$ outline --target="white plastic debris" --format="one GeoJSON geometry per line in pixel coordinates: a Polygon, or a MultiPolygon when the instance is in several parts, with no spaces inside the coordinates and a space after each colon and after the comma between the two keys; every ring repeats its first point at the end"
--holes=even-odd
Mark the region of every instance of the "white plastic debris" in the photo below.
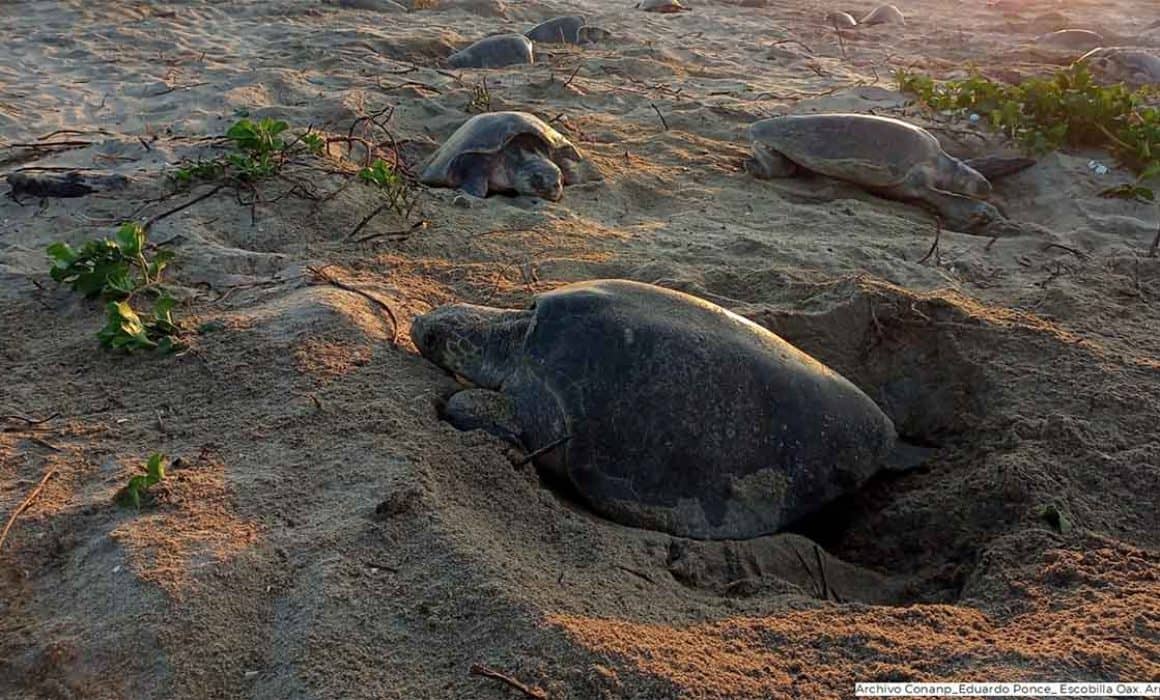
{"type": "Polygon", "coordinates": [[[979,122],[981,118],[979,114],[975,113],[971,113],[968,117],[968,120],[973,123],[979,122]]]}
{"type": "Polygon", "coordinates": [[[1101,163],[1094,160],[1090,160],[1088,164],[1089,169],[1093,171],[1097,175],[1104,175],[1109,172],[1109,168],[1101,163]]]}

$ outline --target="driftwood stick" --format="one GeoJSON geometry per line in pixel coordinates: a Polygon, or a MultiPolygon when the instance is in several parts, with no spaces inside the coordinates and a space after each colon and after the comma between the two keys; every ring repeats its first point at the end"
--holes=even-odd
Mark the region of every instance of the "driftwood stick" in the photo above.
{"type": "Polygon", "coordinates": [[[225,184],[219,184],[210,190],[180,205],[155,215],[150,218],[143,224],[143,228],[147,231],[155,224],[162,219],[168,217],[212,196],[224,188],[225,184]]]}
{"type": "Polygon", "coordinates": [[[477,663],[470,667],[470,674],[494,679],[498,680],[519,691],[527,697],[536,700],[549,700],[547,693],[540,689],[535,687],[531,687],[506,674],[481,664],[477,663]]]}
{"type": "Polygon", "coordinates": [[[566,435],[551,442],[544,446],[533,451],[514,465],[517,467],[521,467],[531,462],[538,457],[556,448],[571,439],[572,435],[566,435]]]}
{"type": "Polygon", "coordinates": [[[669,130],[669,127],[663,115],[659,109],[653,102],[649,104],[659,117],[663,127],[665,131],[669,130]]]}
{"type": "Polygon", "coordinates": [[[15,414],[5,415],[0,415],[0,421],[21,421],[28,425],[39,425],[50,421],[60,416],[60,412],[55,412],[50,415],[41,419],[32,418],[22,415],[15,414]]]}
{"type": "Polygon", "coordinates": [[[940,264],[940,256],[938,255],[938,251],[942,229],[941,217],[935,217],[936,229],[936,235],[929,251],[918,261],[919,265],[924,263],[934,255],[936,265],[940,264]]]}
{"type": "Polygon", "coordinates": [[[31,504],[36,497],[40,494],[47,482],[55,473],[57,469],[53,468],[47,471],[37,485],[13,512],[10,516],[2,531],[0,531],[0,549],[2,549],[3,545],[10,530],[17,519],[31,504]]]}
{"type": "Polygon", "coordinates": [[[362,296],[383,310],[392,322],[393,326],[392,344],[397,344],[400,328],[396,315],[388,304],[370,293],[341,281],[329,275],[322,269],[308,266],[307,270],[323,281],[333,286],[362,296]]]}

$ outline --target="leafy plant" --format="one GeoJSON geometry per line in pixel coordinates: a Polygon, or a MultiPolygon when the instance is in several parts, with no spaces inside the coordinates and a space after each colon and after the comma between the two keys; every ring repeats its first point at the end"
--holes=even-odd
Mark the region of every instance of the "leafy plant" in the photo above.
{"type": "Polygon", "coordinates": [[[224,164],[218,160],[196,161],[169,173],[169,176],[174,183],[180,186],[187,186],[198,180],[211,180],[223,174],[225,170],[224,164]]]}
{"type": "Polygon", "coordinates": [[[127,484],[117,493],[116,500],[120,505],[140,509],[143,496],[147,496],[148,489],[165,478],[166,473],[165,469],[166,455],[159,453],[153,453],[149,458],[146,464],[146,473],[132,476],[127,484]]]}
{"type": "Polygon", "coordinates": [[[1140,183],[1160,175],[1160,107],[1147,105],[1149,94],[1146,89],[1131,91],[1122,84],[1107,86],[1096,85],[1084,64],[1076,64],[1049,77],[1029,79],[1018,85],[1000,84],[974,72],[967,79],[937,82],[928,76],[901,70],[896,75],[900,90],[914,94],[930,109],[957,112],[968,111],[976,113],[993,128],[1019,141],[1031,152],[1043,152],[1064,146],[1109,148],[1123,164],[1138,173],[1132,196],[1142,195],[1148,200],[1153,191],[1140,183]]]}
{"type": "Polygon", "coordinates": [[[472,96],[467,106],[466,111],[479,113],[491,111],[491,96],[485,79],[472,87],[472,96]]]}
{"type": "Polygon", "coordinates": [[[163,271],[174,255],[169,251],[157,251],[151,258],[146,255],[147,232],[138,222],[125,222],[111,239],[93,240],[84,244],[78,252],[63,241],[50,245],[47,251],[53,263],[50,273],[55,281],[71,284],[72,288],[90,298],[99,296],[111,301],[106,304],[107,323],[96,335],[103,346],[128,350],[147,348],[170,352],[182,347],[176,337],[181,330],[171,315],[176,300],[156,289],[163,271]],[[146,289],[159,295],[150,314],[143,320],[130,304],[134,295],[146,289]]]}
{"type": "Polygon", "coordinates": [[[371,165],[359,171],[358,177],[364,182],[380,188],[385,192],[390,207],[403,219],[408,219],[417,201],[410,183],[389,164],[381,159],[376,159],[371,165]]]}
{"type": "Polygon", "coordinates": [[[175,337],[181,330],[172,317],[172,309],[177,301],[167,295],[163,295],[156,300],[152,312],[143,320],[127,301],[109,301],[106,307],[107,323],[97,334],[102,345],[111,349],[123,349],[130,352],[136,349],[154,349],[164,353],[174,352],[184,347],[175,337]]]}
{"type": "Polygon", "coordinates": [[[1126,183],[1120,185],[1108,188],[1100,192],[1100,196],[1108,198],[1116,198],[1133,200],[1143,202],[1152,202],[1156,199],[1153,191],[1146,187],[1131,183],[1126,183]]]}
{"type": "Polygon", "coordinates": [[[313,155],[320,155],[325,151],[326,141],[318,134],[312,132],[308,132],[300,137],[300,140],[313,155]]]}
{"type": "Polygon", "coordinates": [[[1048,504],[1038,508],[1038,516],[1054,529],[1062,534],[1068,534],[1072,529],[1072,524],[1063,512],[1054,504],[1048,504]]]}
{"type": "Polygon", "coordinates": [[[67,283],[87,297],[101,296],[113,299],[125,299],[137,289],[155,283],[173,256],[170,251],[159,251],[150,259],[145,256],[146,231],[138,222],[127,222],[122,225],[113,238],[86,242],[79,251],[62,241],[50,245],[47,251],[53,263],[50,273],[55,281],[67,283]]]}
{"type": "Polygon", "coordinates": [[[266,118],[255,121],[249,118],[247,112],[225,132],[225,138],[231,142],[235,150],[213,160],[188,163],[169,173],[170,179],[179,186],[187,186],[196,180],[216,179],[224,176],[245,183],[251,183],[277,174],[299,145],[308,152],[318,155],[325,151],[326,141],[316,133],[309,131],[290,142],[285,141],[283,134],[289,127],[288,122],[266,118]]]}

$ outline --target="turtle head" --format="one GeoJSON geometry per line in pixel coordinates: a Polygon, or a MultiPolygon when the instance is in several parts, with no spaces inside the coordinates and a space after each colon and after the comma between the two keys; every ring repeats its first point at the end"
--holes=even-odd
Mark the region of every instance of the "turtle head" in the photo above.
{"type": "Polygon", "coordinates": [[[513,188],[522,195],[538,197],[552,201],[560,201],[563,193],[563,174],[560,168],[549,158],[539,154],[525,152],[512,159],[510,165],[512,169],[510,176],[513,188]]]}
{"type": "Polygon", "coordinates": [[[946,213],[950,214],[950,224],[955,228],[968,233],[980,231],[996,222],[1005,220],[1003,214],[993,205],[985,201],[966,198],[960,198],[954,203],[946,213]]]}
{"type": "Polygon", "coordinates": [[[503,309],[467,304],[442,306],[414,319],[411,328],[411,337],[422,356],[448,371],[462,376],[483,388],[498,389],[514,367],[532,318],[532,311],[503,309]]]}
{"type": "Polygon", "coordinates": [[[962,161],[954,162],[946,187],[947,190],[977,199],[984,199],[990,196],[992,190],[992,186],[985,176],[962,161]]]}
{"type": "Polygon", "coordinates": [[[602,28],[593,26],[583,26],[578,31],[578,44],[597,43],[609,40],[612,36],[611,32],[602,28]]]}

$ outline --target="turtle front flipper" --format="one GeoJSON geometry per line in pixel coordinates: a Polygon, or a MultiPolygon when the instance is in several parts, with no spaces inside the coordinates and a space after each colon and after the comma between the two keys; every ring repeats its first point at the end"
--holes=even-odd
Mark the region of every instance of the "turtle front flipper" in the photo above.
{"type": "Polygon", "coordinates": [[[514,402],[502,392],[491,390],[474,388],[460,391],[450,397],[442,412],[442,418],[460,430],[482,430],[520,446],[520,429],[517,423],[514,402]]]}
{"type": "Polygon", "coordinates": [[[477,157],[472,163],[462,165],[462,178],[458,186],[459,189],[466,193],[479,198],[487,197],[489,190],[489,182],[491,174],[487,164],[482,159],[477,157]]]}
{"type": "Polygon", "coordinates": [[[916,191],[906,186],[882,192],[885,196],[901,200],[914,199],[926,203],[936,211],[948,228],[965,233],[977,233],[991,224],[1004,218],[997,208],[987,202],[953,193],[931,188],[916,191]]]}
{"type": "Polygon", "coordinates": [[[797,172],[798,166],[783,155],[760,142],[754,141],[752,145],[752,157],[746,160],[744,166],[747,172],[760,179],[766,179],[790,177],[797,172]]]}
{"type": "Polygon", "coordinates": [[[937,448],[925,447],[898,440],[895,444],[893,450],[887,454],[881,466],[887,471],[902,472],[917,469],[925,465],[937,452],[937,448]]]}

